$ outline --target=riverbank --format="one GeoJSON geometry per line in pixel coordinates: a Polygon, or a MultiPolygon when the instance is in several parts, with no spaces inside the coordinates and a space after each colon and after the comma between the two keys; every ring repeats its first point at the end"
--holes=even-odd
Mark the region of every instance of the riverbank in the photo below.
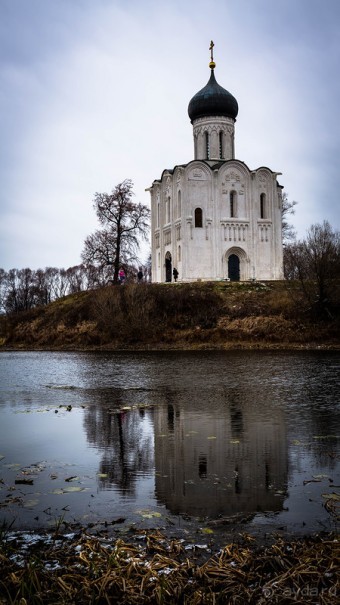
{"type": "Polygon", "coordinates": [[[294,603],[322,603],[326,605],[335,603],[340,589],[338,573],[340,552],[338,536],[331,534],[320,534],[288,541],[282,538],[274,538],[270,544],[259,543],[250,535],[242,534],[213,553],[209,544],[188,544],[183,540],[166,536],[158,530],[144,530],[123,539],[112,538],[103,531],[97,536],[78,529],[64,534],[57,529],[51,534],[4,534],[0,542],[0,552],[2,572],[0,582],[0,604],[22,605],[46,603],[57,605],[100,605],[104,603],[166,605],[181,603],[188,605],[233,603],[237,604],[294,603]]]}
{"type": "Polygon", "coordinates": [[[326,317],[316,314],[304,298],[298,282],[267,282],[241,283],[215,282],[187,284],[133,284],[122,287],[107,287],[96,290],[80,292],[57,300],[45,306],[14,314],[0,317],[0,349],[47,350],[132,350],[247,349],[251,348],[284,349],[340,349],[340,319],[337,304],[326,317]]]}

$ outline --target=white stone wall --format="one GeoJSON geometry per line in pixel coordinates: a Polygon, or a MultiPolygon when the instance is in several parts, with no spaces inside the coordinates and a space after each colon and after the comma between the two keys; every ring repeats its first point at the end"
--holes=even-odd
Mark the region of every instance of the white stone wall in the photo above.
{"type": "Polygon", "coordinates": [[[165,257],[168,252],[171,256],[171,272],[174,266],[179,270],[179,281],[228,279],[228,259],[231,254],[236,254],[240,262],[240,279],[274,280],[283,278],[282,258],[281,209],[281,189],[277,183],[277,174],[265,167],[252,171],[242,162],[233,159],[220,163],[195,160],[185,166],[177,167],[171,172],[165,170],[160,181],[155,181],[151,187],[152,227],[152,281],[157,282],[166,281],[165,257]],[[202,212],[202,227],[195,227],[195,211],[199,207],[202,212]],[[230,217],[230,194],[234,191],[234,215],[230,217]],[[263,197],[263,215],[261,218],[261,193],[263,197]]]}
{"type": "Polygon", "coordinates": [[[219,117],[209,117],[199,118],[194,121],[193,128],[195,159],[206,160],[218,160],[222,159],[226,160],[234,158],[234,125],[235,121],[231,118],[218,116],[219,117]],[[208,135],[209,145],[209,153],[207,154],[206,134],[208,135]]]}
{"type": "Polygon", "coordinates": [[[239,266],[239,279],[275,280],[283,278],[282,220],[281,211],[281,188],[277,182],[277,174],[264,166],[252,171],[241,161],[234,159],[234,119],[221,116],[206,116],[193,121],[194,160],[183,166],[177,166],[172,170],[164,170],[160,180],[154,181],[150,189],[152,217],[152,281],[157,282],[172,281],[172,271],[175,266],[179,273],[179,281],[214,280],[230,278],[229,265],[230,256],[239,266]],[[198,208],[202,219],[198,226],[195,212],[198,208]]]}

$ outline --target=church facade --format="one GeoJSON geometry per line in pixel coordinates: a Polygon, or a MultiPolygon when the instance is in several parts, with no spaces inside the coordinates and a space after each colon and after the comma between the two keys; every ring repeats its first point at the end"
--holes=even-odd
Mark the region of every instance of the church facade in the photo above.
{"type": "Polygon", "coordinates": [[[238,106],[236,99],[216,82],[214,73],[215,64],[211,53],[210,69],[211,73],[208,84],[194,96],[189,103],[188,112],[193,128],[194,148],[194,159],[188,163],[164,170],[159,180],[155,180],[149,189],[151,196],[152,282],[171,282],[178,271],[178,282],[226,280],[236,281],[253,280],[274,280],[283,279],[282,212],[282,189],[277,180],[278,173],[264,166],[251,171],[243,161],[235,159],[234,135],[238,106]]]}

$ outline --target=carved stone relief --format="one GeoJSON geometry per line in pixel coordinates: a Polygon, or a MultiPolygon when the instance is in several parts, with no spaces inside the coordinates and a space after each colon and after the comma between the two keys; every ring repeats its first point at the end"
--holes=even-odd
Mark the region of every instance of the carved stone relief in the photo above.
{"type": "Polygon", "coordinates": [[[247,240],[248,224],[244,223],[233,223],[226,221],[220,222],[224,228],[224,240],[227,241],[241,242],[241,241],[245,242],[247,240]]]}
{"type": "Polygon", "coordinates": [[[178,185],[180,185],[183,174],[183,168],[178,168],[177,171],[177,181],[176,181],[178,185]]]}
{"type": "Polygon", "coordinates": [[[212,219],[206,219],[205,230],[205,239],[208,240],[209,238],[209,232],[211,227],[212,221],[212,219]]]}
{"type": "Polygon", "coordinates": [[[232,171],[228,173],[227,173],[226,177],[226,181],[230,182],[231,181],[236,182],[240,182],[240,177],[239,173],[235,172],[236,171],[232,171]]]}
{"type": "Polygon", "coordinates": [[[187,226],[190,239],[193,239],[193,230],[192,217],[187,217],[186,222],[187,222],[187,226]]]}
{"type": "Polygon", "coordinates": [[[191,170],[188,176],[188,179],[191,180],[206,180],[206,175],[205,173],[202,169],[198,168],[193,168],[195,169],[191,170]]]}
{"type": "Polygon", "coordinates": [[[258,180],[262,187],[265,188],[266,188],[267,184],[267,179],[265,175],[260,173],[258,176],[258,180]]]}
{"type": "Polygon", "coordinates": [[[169,195],[171,187],[171,179],[169,175],[166,179],[165,184],[165,191],[166,195],[169,195]]]}
{"type": "Polygon", "coordinates": [[[263,242],[267,242],[269,241],[270,229],[270,225],[261,225],[259,226],[260,236],[260,241],[263,242]]]}
{"type": "Polygon", "coordinates": [[[245,183],[241,181],[240,175],[234,172],[232,172],[227,174],[226,179],[227,182],[222,182],[222,194],[228,194],[230,190],[236,189],[239,195],[244,195],[245,189],[245,183]]]}
{"type": "Polygon", "coordinates": [[[166,230],[168,231],[164,231],[164,245],[169,245],[171,242],[171,230],[166,230]]]}

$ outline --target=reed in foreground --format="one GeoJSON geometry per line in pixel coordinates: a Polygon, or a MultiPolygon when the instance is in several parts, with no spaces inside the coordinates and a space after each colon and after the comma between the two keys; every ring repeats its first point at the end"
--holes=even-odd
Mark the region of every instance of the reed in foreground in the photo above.
{"type": "Polygon", "coordinates": [[[182,540],[167,538],[159,531],[144,531],[130,543],[105,536],[93,536],[86,533],[46,536],[12,534],[4,535],[0,545],[1,576],[0,581],[0,605],[57,605],[151,604],[209,605],[227,603],[233,604],[318,603],[325,605],[333,605],[340,593],[339,570],[339,541],[336,535],[315,536],[291,541],[278,538],[271,545],[261,545],[244,533],[238,541],[227,545],[214,555],[208,553],[202,558],[199,545],[186,545],[182,540]]]}

